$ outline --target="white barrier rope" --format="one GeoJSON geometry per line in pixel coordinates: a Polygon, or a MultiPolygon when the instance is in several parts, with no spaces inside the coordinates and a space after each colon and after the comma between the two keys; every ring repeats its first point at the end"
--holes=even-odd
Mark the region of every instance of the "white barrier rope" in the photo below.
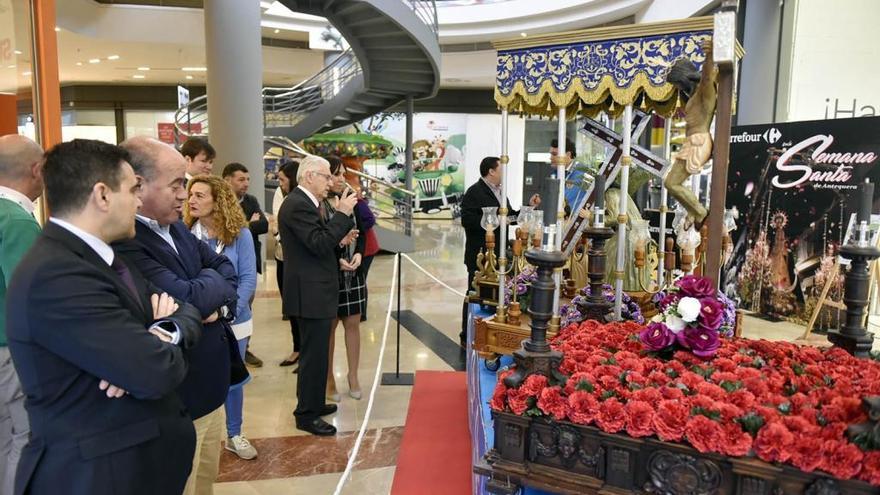
{"type": "Polygon", "coordinates": [[[405,253],[401,253],[401,257],[402,256],[413,264],[417,268],[423,273],[450,291],[461,297],[465,297],[467,295],[451,287],[426,270],[418,264],[411,258],[405,253]]]}
{"type": "Polygon", "coordinates": [[[390,323],[395,291],[397,280],[397,273],[400,267],[400,253],[395,258],[392,276],[392,282],[389,294],[388,306],[378,359],[376,372],[370,392],[367,406],[364,418],[357,437],[351,452],[345,469],[337,484],[334,495],[339,495],[343,487],[350,477],[358,453],[369,421],[373,406],[376,392],[380,382],[384,355],[390,323]]]}

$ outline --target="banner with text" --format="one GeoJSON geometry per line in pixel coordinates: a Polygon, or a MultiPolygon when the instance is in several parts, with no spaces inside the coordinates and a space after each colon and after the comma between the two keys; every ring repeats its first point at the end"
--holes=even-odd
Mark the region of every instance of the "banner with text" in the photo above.
{"type": "MultiPolygon", "coordinates": [[[[729,295],[738,299],[740,307],[777,317],[806,321],[812,313],[822,288],[828,283],[831,300],[839,300],[841,290],[837,267],[837,251],[844,238],[850,217],[855,211],[858,184],[868,179],[874,183],[880,179],[880,117],[782,123],[733,127],[731,138],[727,198],[727,208],[735,208],[740,212],[737,227],[732,233],[734,244],[733,252],[723,270],[724,289],[729,295]]],[[[820,319],[820,324],[835,325],[834,317],[820,319]]],[[[875,192],[875,203],[880,192],[879,187],[875,192]]]]}

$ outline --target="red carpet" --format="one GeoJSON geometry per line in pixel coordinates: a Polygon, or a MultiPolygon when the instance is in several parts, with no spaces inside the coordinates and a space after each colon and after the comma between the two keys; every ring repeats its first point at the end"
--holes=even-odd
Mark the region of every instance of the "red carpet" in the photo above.
{"type": "Polygon", "coordinates": [[[468,428],[466,374],[462,372],[417,371],[391,491],[392,495],[450,495],[467,494],[471,492],[471,443],[468,428]]]}

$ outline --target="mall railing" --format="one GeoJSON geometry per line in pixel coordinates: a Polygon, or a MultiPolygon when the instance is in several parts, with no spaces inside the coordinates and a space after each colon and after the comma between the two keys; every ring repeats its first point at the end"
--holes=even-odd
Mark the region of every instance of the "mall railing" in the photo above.
{"type": "Polygon", "coordinates": [[[439,29],[437,16],[436,3],[434,0],[401,0],[406,4],[408,4],[415,14],[427,25],[432,28],[432,30],[436,35],[439,29]]]}
{"type": "MultiPolygon", "coordinates": [[[[358,177],[364,196],[380,227],[395,231],[406,236],[412,236],[413,204],[415,193],[372,175],[352,169],[347,169],[348,172],[358,177]]],[[[278,147],[297,156],[306,156],[310,154],[288,138],[283,136],[265,136],[264,141],[267,145],[278,147]]]]}
{"type": "Polygon", "coordinates": [[[296,124],[326,101],[330,100],[340,93],[347,83],[363,72],[357,58],[350,48],[336,57],[332,62],[310,78],[291,88],[283,88],[267,87],[262,90],[264,124],[264,128],[272,127],[291,126],[296,124]]]}

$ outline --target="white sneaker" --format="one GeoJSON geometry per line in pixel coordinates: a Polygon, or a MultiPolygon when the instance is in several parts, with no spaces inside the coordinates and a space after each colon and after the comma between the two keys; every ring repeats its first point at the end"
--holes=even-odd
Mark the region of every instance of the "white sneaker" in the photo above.
{"type": "Polygon", "coordinates": [[[245,437],[241,435],[238,435],[227,439],[225,447],[228,450],[234,453],[241,458],[245,460],[250,460],[257,457],[257,451],[245,437]]]}

